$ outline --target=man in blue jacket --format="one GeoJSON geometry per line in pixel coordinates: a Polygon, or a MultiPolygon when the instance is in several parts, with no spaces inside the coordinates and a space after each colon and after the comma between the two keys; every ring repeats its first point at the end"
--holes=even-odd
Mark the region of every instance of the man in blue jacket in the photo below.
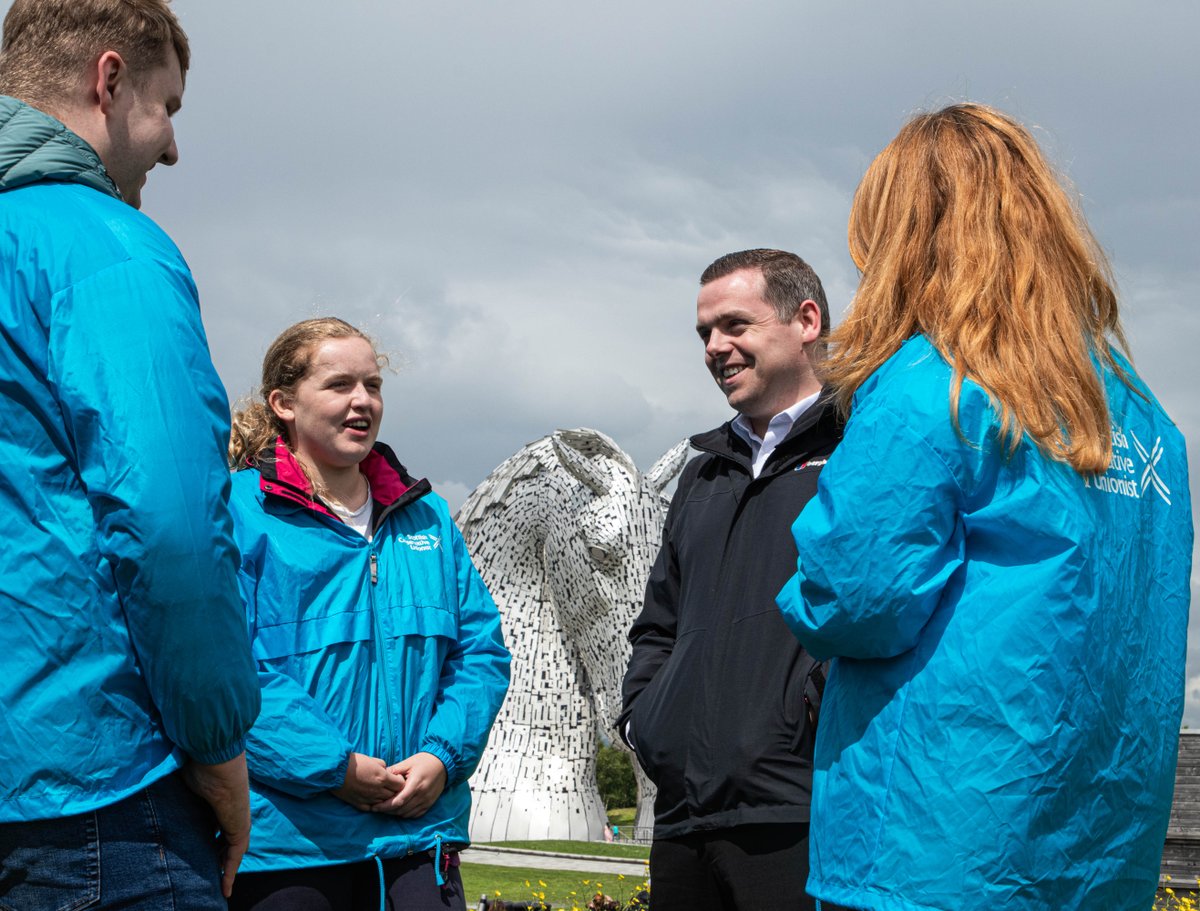
{"type": "Polygon", "coordinates": [[[138,207],[148,170],[178,160],[170,117],[181,107],[189,43],[164,0],[16,0],[6,17],[0,54],[0,428],[0,537],[7,547],[0,574],[0,900],[5,907],[163,908],[222,909],[250,833],[244,739],[259,709],[259,695],[236,584],[224,451],[228,433],[227,399],[210,361],[191,274],[174,244],[138,207]]]}

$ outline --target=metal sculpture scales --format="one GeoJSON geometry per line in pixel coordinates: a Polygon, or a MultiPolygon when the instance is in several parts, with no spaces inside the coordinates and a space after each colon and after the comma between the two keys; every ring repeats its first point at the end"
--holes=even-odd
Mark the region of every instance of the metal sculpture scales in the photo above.
{"type": "MultiPolygon", "coordinates": [[[[528,445],[494,470],[469,497],[456,517],[475,563],[499,606],[506,643],[513,654],[511,686],[471,785],[474,798],[469,832],[475,842],[538,839],[597,840],[608,823],[595,778],[597,734],[609,737],[621,705],[620,686],[629,655],[627,632],[642,603],[645,583],[659,544],[668,500],[661,492],[684,464],[687,441],[674,446],[644,475],[610,438],[594,429],[561,430],[528,445]]],[[[636,826],[653,826],[653,788],[635,763],[639,794],[636,826]]]]}

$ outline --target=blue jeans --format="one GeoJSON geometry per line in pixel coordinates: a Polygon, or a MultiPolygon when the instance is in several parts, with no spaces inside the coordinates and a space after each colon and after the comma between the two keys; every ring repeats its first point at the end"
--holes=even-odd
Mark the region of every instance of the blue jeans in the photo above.
{"type": "Polygon", "coordinates": [[[206,804],[187,789],[178,772],[113,805],[74,816],[28,822],[0,824],[0,911],[96,911],[118,907],[126,911],[226,911],[219,880],[220,855],[214,816],[206,804]]]}

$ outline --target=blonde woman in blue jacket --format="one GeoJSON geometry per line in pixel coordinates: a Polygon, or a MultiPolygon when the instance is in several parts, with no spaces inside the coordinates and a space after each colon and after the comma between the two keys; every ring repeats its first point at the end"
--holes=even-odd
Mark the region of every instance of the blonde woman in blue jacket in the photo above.
{"type": "Polygon", "coordinates": [[[1105,257],[1026,129],[995,110],[968,103],[914,118],[872,164],[857,191],[850,218],[850,250],[863,276],[851,311],[833,337],[828,379],[850,417],[842,444],[822,472],[818,494],[794,524],[799,571],[778,596],[786,620],[810,653],[833,660],[816,743],[810,891],[822,900],[873,911],[1147,909],[1153,901],[1172,794],[1183,695],[1192,531],[1184,438],[1129,365],[1105,257]]]}
{"type": "Polygon", "coordinates": [[[235,468],[232,502],[236,539],[242,554],[239,574],[265,706],[247,741],[254,837],[231,901],[233,909],[349,911],[380,908],[465,909],[456,851],[466,845],[470,800],[468,784],[508,685],[509,654],[503,645],[497,609],[467,554],[443,500],[422,480],[414,480],[377,436],[383,410],[380,357],[362,332],[336,318],[301,321],[276,339],[264,357],[262,401],[235,416],[230,455],[235,468]]]}

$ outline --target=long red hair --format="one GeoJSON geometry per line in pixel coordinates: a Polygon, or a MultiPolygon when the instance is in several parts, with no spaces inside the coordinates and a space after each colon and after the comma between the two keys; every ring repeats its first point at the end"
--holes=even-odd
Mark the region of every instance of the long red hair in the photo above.
{"type": "Polygon", "coordinates": [[[922,332],[954,368],[949,407],[956,426],[962,381],[967,377],[987,391],[1001,415],[1001,433],[1011,450],[1026,433],[1049,455],[1083,472],[1104,472],[1111,458],[1110,424],[1105,391],[1094,361],[1105,363],[1126,379],[1112,355],[1110,344],[1128,353],[1108,262],[1082,215],[1055,176],[1028,130],[1004,114],[983,105],[962,104],[913,118],[871,164],[856,193],[849,221],[849,248],[862,277],[849,315],[830,337],[832,353],[822,372],[846,411],[856,389],[913,334],[922,332]]]}

